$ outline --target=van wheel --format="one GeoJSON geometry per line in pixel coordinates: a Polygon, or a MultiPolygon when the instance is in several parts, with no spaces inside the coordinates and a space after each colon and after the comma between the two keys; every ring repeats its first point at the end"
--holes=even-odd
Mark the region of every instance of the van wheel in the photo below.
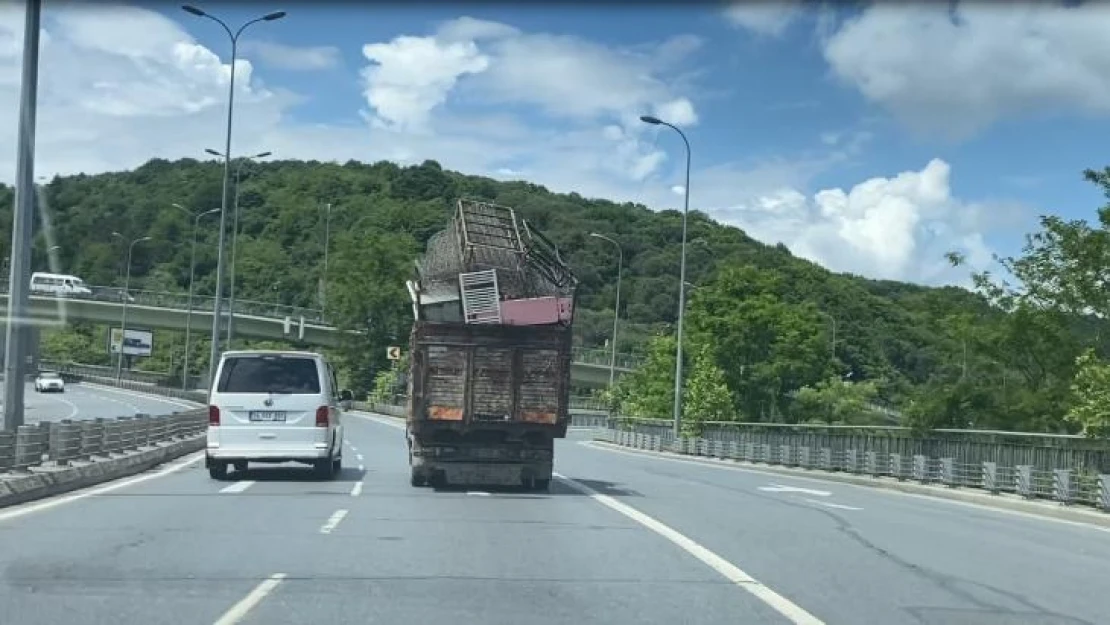
{"type": "Polygon", "coordinates": [[[332,463],[332,469],[333,473],[337,474],[341,472],[342,464],[342,458],[341,456],[334,459],[332,463]]]}
{"type": "Polygon", "coordinates": [[[422,473],[415,468],[411,468],[410,471],[410,485],[414,487],[422,487],[426,485],[427,481],[422,473]]]}
{"type": "Polygon", "coordinates": [[[228,466],[226,462],[210,461],[208,468],[209,472],[210,478],[216,480],[225,480],[227,476],[228,466]]]}
{"type": "Polygon", "coordinates": [[[314,463],[314,470],[318,477],[325,480],[334,478],[335,474],[336,474],[334,462],[330,459],[322,459],[324,460],[319,460],[314,463]]]}

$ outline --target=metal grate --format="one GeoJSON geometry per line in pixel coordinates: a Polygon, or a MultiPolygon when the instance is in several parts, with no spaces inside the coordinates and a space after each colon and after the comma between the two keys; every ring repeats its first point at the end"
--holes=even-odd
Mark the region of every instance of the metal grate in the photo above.
{"type": "Polygon", "coordinates": [[[501,311],[497,275],[495,270],[459,273],[459,280],[462,299],[464,317],[465,323],[482,323],[501,324],[501,311]]]}

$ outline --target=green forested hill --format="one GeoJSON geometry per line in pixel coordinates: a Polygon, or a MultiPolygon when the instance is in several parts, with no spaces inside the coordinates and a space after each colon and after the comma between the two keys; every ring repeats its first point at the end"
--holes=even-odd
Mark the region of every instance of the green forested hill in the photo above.
{"type": "MultiPolygon", "coordinates": [[[[669,331],[676,315],[681,214],[546,191],[526,182],[502,182],[445,171],[434,161],[407,168],[384,162],[375,164],[278,161],[243,167],[237,297],[318,308],[324,260],[326,205],[331,204],[326,310],[342,325],[370,330],[370,345],[352,346],[345,358],[360,380],[382,365],[380,346],[406,334],[410,311],[403,283],[426,239],[446,224],[457,196],[475,197],[514,207],[545,233],[574,265],[581,280],[578,343],[588,346],[603,346],[610,333],[617,259],[612,245],[588,236],[592,230],[620,241],[625,251],[622,351],[647,351],[650,336],[669,331]]],[[[699,331],[717,333],[712,359],[727,373],[731,403],[747,418],[784,418],[786,398],[828,377],[875,383],[877,399],[906,405],[923,388],[937,401],[936,385],[963,389],[940,423],[959,422],[955,414],[985,402],[975,394],[1023,379],[1023,358],[1004,344],[1027,348],[1012,321],[977,295],[955,288],[936,289],[835,274],[791,255],[785,247],[762,245],[740,230],[715,223],[702,213],[691,213],[689,239],[690,323],[695,340],[699,331]],[[797,344],[812,342],[812,355],[774,347],[774,335],[797,344]],[[801,319],[789,329],[775,325],[791,314],[801,319]],[[740,388],[754,383],[773,390],[758,393],[740,388]],[[779,361],[808,359],[806,365],[779,366],[779,361]],[[757,381],[746,373],[760,370],[757,381]]],[[[45,186],[41,203],[48,208],[61,269],[97,285],[122,284],[124,247],[114,230],[130,239],[147,235],[154,241],[136,248],[132,268],[132,289],[185,291],[188,282],[192,218],[175,203],[197,213],[220,205],[222,165],[188,159],[175,162],[153,160],[134,171],[55,178],[45,186]]],[[[198,295],[214,292],[216,217],[201,220],[196,287],[198,295]]],[[[35,253],[35,269],[45,269],[47,241],[40,230],[35,253]]],[[[8,257],[10,210],[4,212],[0,255],[8,257]]],[[[1003,419],[995,401],[982,422],[1003,419]]],[[[202,344],[194,353],[198,373],[206,364],[202,344]]],[[[1018,417],[1006,416],[1012,427],[1033,427],[1018,417]]],[[[0,205],[11,206],[11,189],[3,189],[0,205]]],[[[169,360],[152,359],[146,365],[167,367],[169,360]]]]}

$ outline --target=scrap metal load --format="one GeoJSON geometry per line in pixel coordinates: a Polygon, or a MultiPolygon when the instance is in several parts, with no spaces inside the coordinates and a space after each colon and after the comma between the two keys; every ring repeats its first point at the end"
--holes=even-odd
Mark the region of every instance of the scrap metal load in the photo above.
{"type": "Polygon", "coordinates": [[[571,325],[577,279],[551,242],[510,208],[474,200],[459,200],[452,223],[429,240],[423,260],[417,262],[419,278],[408,283],[416,320],[445,323],[492,324],[520,326],[539,325],[571,325]]]}

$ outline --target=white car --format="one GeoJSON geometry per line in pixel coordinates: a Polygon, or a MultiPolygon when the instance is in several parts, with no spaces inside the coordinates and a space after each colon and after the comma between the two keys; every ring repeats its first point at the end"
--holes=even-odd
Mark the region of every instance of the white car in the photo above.
{"type": "Polygon", "coordinates": [[[221,357],[216,374],[217,382],[209,394],[206,464],[212,479],[225,479],[229,465],[237,471],[245,471],[249,462],[266,463],[298,462],[312,465],[319,476],[325,479],[332,479],[341,468],[343,436],[342,411],[350,407],[351,391],[338,392],[333,366],[321,354],[313,352],[252,350],[225,352],[221,357]]]}
{"type": "Polygon", "coordinates": [[[34,388],[36,392],[54,392],[65,393],[65,383],[61,376],[55,372],[40,372],[34,382],[34,388]]]}

